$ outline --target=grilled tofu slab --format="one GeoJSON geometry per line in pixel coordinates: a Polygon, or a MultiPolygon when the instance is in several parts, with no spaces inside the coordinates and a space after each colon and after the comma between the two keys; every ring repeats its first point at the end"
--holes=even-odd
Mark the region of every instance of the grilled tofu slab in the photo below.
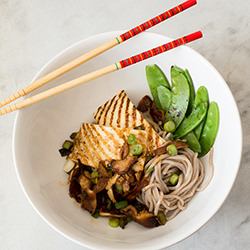
{"type": "MultiPolygon", "coordinates": [[[[143,147],[143,156],[145,156],[147,151],[147,133],[142,130],[136,130],[125,128],[119,128],[104,126],[97,125],[86,123],[82,123],[79,131],[77,135],[74,140],[74,146],[72,154],[71,153],[70,158],[74,160],[79,159],[81,163],[95,168],[99,168],[99,163],[102,162],[109,163],[113,160],[119,160],[123,159],[126,148],[127,143],[127,139],[130,134],[134,134],[136,138],[137,143],[140,143],[143,147]]],[[[144,162],[141,162],[142,166],[144,165],[144,162]]]]}
{"type": "Polygon", "coordinates": [[[148,150],[150,154],[157,148],[163,145],[166,141],[158,135],[149,123],[145,120],[141,114],[136,108],[135,106],[130,100],[123,90],[115,96],[97,109],[98,110],[94,113],[94,117],[97,123],[100,125],[115,127],[120,128],[128,128],[133,129],[139,126],[143,126],[147,132],[148,144],[148,150]]]}

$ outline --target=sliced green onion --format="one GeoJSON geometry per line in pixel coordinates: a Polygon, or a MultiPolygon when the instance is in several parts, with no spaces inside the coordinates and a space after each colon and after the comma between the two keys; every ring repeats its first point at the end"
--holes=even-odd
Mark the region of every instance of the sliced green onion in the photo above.
{"type": "Polygon", "coordinates": [[[147,168],[146,173],[151,173],[149,172],[153,171],[154,168],[153,167],[148,169],[147,168]]]}
{"type": "Polygon", "coordinates": [[[143,125],[140,125],[138,126],[133,129],[141,130],[145,130],[145,129],[143,125]]]}
{"type": "Polygon", "coordinates": [[[137,156],[141,154],[143,150],[143,146],[140,144],[136,144],[138,145],[134,145],[131,150],[132,151],[130,151],[132,155],[137,156]]]}
{"type": "Polygon", "coordinates": [[[67,150],[63,148],[62,148],[58,150],[60,151],[59,152],[62,157],[67,156],[72,152],[69,150],[67,150]]]}
{"type": "Polygon", "coordinates": [[[161,225],[165,225],[166,223],[166,218],[165,214],[161,211],[157,214],[158,221],[160,224],[161,225]]]}
{"type": "Polygon", "coordinates": [[[135,135],[133,134],[129,134],[128,138],[127,139],[127,143],[131,145],[133,145],[137,144],[135,135]]]}
{"type": "Polygon", "coordinates": [[[110,211],[112,204],[111,200],[109,199],[107,199],[106,202],[107,203],[106,208],[109,212],[110,211]]]}
{"type": "Polygon", "coordinates": [[[173,144],[172,144],[168,146],[167,147],[166,149],[168,154],[172,156],[178,155],[177,154],[177,149],[175,145],[173,144]]]}
{"type": "Polygon", "coordinates": [[[178,181],[179,177],[179,175],[175,174],[174,174],[170,177],[169,181],[172,185],[176,185],[178,181]]]}
{"type": "Polygon", "coordinates": [[[122,192],[123,190],[123,189],[122,185],[115,183],[115,186],[117,190],[122,192]]]}
{"type": "Polygon", "coordinates": [[[94,214],[91,215],[92,217],[97,218],[99,217],[99,211],[97,209],[94,213],[94,214]]]}
{"type": "Polygon", "coordinates": [[[172,132],[171,133],[175,131],[176,127],[175,123],[173,121],[169,121],[165,123],[164,126],[164,130],[168,132],[172,132]]]}
{"type": "Polygon", "coordinates": [[[116,209],[120,209],[124,208],[128,206],[128,201],[126,200],[122,201],[121,201],[114,203],[116,209]]]}
{"type": "Polygon", "coordinates": [[[93,184],[97,184],[98,180],[98,175],[99,175],[98,171],[93,171],[91,174],[91,180],[93,184]]]}
{"type": "Polygon", "coordinates": [[[109,225],[114,228],[118,227],[120,223],[120,222],[119,218],[111,217],[109,219],[109,225]]]}
{"type": "Polygon", "coordinates": [[[98,178],[93,178],[95,179],[91,179],[91,181],[93,184],[97,184],[98,182],[98,178]]]}
{"type": "Polygon", "coordinates": [[[71,139],[74,140],[78,133],[77,132],[73,132],[70,136],[71,139]]]}
{"type": "Polygon", "coordinates": [[[65,150],[70,150],[74,143],[72,141],[66,140],[65,140],[62,146],[62,148],[67,149],[65,150]]]}
{"type": "Polygon", "coordinates": [[[91,174],[91,178],[95,178],[99,176],[99,175],[98,171],[93,171],[91,174]]]}
{"type": "Polygon", "coordinates": [[[68,174],[70,174],[70,173],[75,166],[75,162],[71,161],[73,160],[68,159],[65,163],[63,167],[64,171],[68,174]]]}

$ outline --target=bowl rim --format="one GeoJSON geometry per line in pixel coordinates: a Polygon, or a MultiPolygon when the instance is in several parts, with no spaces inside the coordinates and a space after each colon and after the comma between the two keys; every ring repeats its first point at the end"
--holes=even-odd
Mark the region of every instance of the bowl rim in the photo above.
{"type": "MultiPolygon", "coordinates": [[[[201,60],[203,60],[214,72],[224,85],[224,87],[228,89],[232,99],[234,106],[236,107],[238,119],[240,127],[239,136],[240,134],[239,142],[240,146],[239,153],[237,168],[235,166],[235,174],[232,180],[231,187],[227,190],[226,194],[220,202],[218,206],[205,218],[202,221],[192,232],[185,233],[185,234],[180,236],[175,242],[170,243],[167,247],[174,245],[194,234],[196,232],[201,228],[206,225],[211,218],[215,215],[222,206],[230,193],[237,177],[239,169],[241,163],[243,147],[243,139],[242,124],[240,115],[238,107],[234,97],[230,89],[223,78],[214,66],[205,58],[199,53],[195,50],[191,48],[184,45],[185,49],[187,49],[194,53],[199,55],[201,60]]],[[[74,238],[74,235],[70,235],[65,232],[64,228],[62,228],[58,225],[54,225],[49,219],[46,215],[39,211],[39,207],[35,205],[29,196],[25,188],[22,180],[20,174],[16,157],[16,150],[15,145],[17,129],[19,117],[22,111],[23,110],[18,110],[15,117],[14,122],[12,136],[12,154],[14,166],[18,181],[27,199],[33,208],[46,223],[57,232],[62,235],[66,238],[82,246],[92,249],[100,249],[100,245],[95,243],[89,244],[74,238]]],[[[107,36],[111,35],[115,37],[117,34],[125,32],[124,30],[117,30],[97,34],[78,41],[69,46],[65,48],[54,56],[42,66],[33,78],[31,82],[32,82],[39,78],[42,74],[45,69],[49,67],[61,56],[72,49],[80,44],[89,40],[101,38],[103,36],[107,36]]],[[[153,36],[159,36],[167,40],[173,40],[169,37],[158,33],[146,31],[142,33],[146,33],[153,36]]],[[[158,245],[158,249],[162,249],[167,246],[163,242],[158,245]]],[[[154,249],[150,247],[143,246],[143,249],[154,249]]],[[[26,97],[22,97],[23,100],[26,97]]],[[[136,249],[142,249],[140,247],[136,249]]],[[[26,95],[29,96],[30,94],[26,95]]]]}

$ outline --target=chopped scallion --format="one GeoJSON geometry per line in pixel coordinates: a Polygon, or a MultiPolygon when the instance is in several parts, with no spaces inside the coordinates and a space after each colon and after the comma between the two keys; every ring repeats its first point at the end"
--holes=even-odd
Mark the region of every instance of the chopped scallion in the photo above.
{"type": "Polygon", "coordinates": [[[171,133],[175,131],[176,127],[175,123],[173,121],[169,121],[165,123],[164,126],[164,130],[171,133]]]}
{"type": "Polygon", "coordinates": [[[66,140],[65,140],[62,146],[62,148],[67,149],[65,150],[70,150],[74,143],[72,141],[66,140]]]}
{"type": "Polygon", "coordinates": [[[128,206],[128,201],[126,200],[122,200],[124,201],[121,201],[114,203],[116,209],[120,209],[124,208],[128,206]]]}
{"type": "Polygon", "coordinates": [[[141,144],[137,144],[133,146],[130,152],[131,152],[132,155],[137,156],[141,154],[143,150],[143,146],[141,144]]]}
{"type": "Polygon", "coordinates": [[[169,181],[172,185],[176,185],[178,181],[179,177],[179,175],[175,174],[174,174],[170,177],[169,181]]]}
{"type": "Polygon", "coordinates": [[[70,136],[70,137],[73,141],[78,133],[77,132],[73,132],[70,136]]]}
{"type": "Polygon", "coordinates": [[[127,143],[131,145],[133,145],[137,144],[135,135],[133,134],[129,134],[128,138],[127,139],[127,143]]]}
{"type": "Polygon", "coordinates": [[[150,168],[146,170],[146,173],[151,173],[149,172],[153,171],[154,168],[150,168]]]}
{"type": "Polygon", "coordinates": [[[178,155],[177,154],[177,149],[175,145],[173,144],[172,144],[168,146],[167,147],[166,149],[168,154],[172,156],[178,155]]]}
{"type": "Polygon", "coordinates": [[[114,228],[118,227],[120,223],[120,222],[119,218],[111,217],[109,219],[109,225],[114,228]]]}

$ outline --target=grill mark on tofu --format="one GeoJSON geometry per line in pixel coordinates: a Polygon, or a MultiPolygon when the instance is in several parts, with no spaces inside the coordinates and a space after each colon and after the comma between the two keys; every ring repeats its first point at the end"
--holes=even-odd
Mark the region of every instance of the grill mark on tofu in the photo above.
{"type": "Polygon", "coordinates": [[[121,91],[116,97],[114,100],[114,103],[112,109],[110,107],[110,112],[109,110],[110,114],[110,121],[109,123],[111,127],[112,125],[113,121],[117,105],[117,104],[120,99],[120,97],[122,93],[121,91]]]}
{"type": "Polygon", "coordinates": [[[107,102],[107,104],[103,113],[103,117],[102,115],[103,119],[104,117],[103,121],[101,121],[102,119],[99,120],[100,125],[105,125],[106,123],[106,119],[110,108],[113,102],[116,97],[115,95],[111,100],[107,102]]]}
{"type": "Polygon", "coordinates": [[[94,114],[94,118],[98,124],[100,119],[101,115],[102,117],[102,113],[103,113],[106,106],[108,102],[105,103],[101,106],[100,106],[96,112],[94,114]]]}
{"type": "Polygon", "coordinates": [[[90,160],[88,156],[84,150],[83,152],[80,146],[80,142],[79,135],[75,140],[75,145],[76,151],[75,149],[76,157],[79,158],[82,164],[90,165],[90,160]]]}
{"type": "Polygon", "coordinates": [[[128,110],[129,112],[129,107],[130,101],[127,96],[126,100],[126,104],[124,112],[125,114],[125,126],[126,128],[129,127],[131,126],[128,126],[129,122],[129,114],[128,110]]]}
{"type": "Polygon", "coordinates": [[[132,124],[133,128],[134,129],[137,125],[137,112],[135,111],[137,111],[134,105],[132,107],[132,120],[133,126],[132,124]]]}
{"type": "Polygon", "coordinates": [[[96,165],[96,157],[92,154],[93,150],[90,145],[91,144],[90,139],[87,134],[87,133],[86,129],[82,129],[81,131],[82,139],[80,136],[80,143],[81,141],[80,147],[82,151],[83,153],[84,151],[84,154],[88,156],[89,160],[89,161],[93,163],[92,166],[93,166],[94,163],[94,168],[96,165]]]}
{"type": "Polygon", "coordinates": [[[102,138],[101,134],[99,132],[96,128],[96,126],[93,126],[92,128],[94,133],[96,134],[95,142],[101,147],[103,156],[105,157],[103,158],[109,159],[110,156],[105,152],[104,148],[105,148],[107,143],[106,140],[102,140],[98,138],[102,138]]]}
{"type": "Polygon", "coordinates": [[[120,94],[122,94],[121,103],[118,110],[118,117],[116,123],[117,123],[117,127],[121,127],[121,118],[120,120],[122,110],[124,105],[124,100],[126,97],[125,92],[124,94],[124,90],[123,93],[120,94]]]}
{"type": "MultiPolygon", "coordinates": [[[[102,152],[102,148],[101,148],[99,143],[97,139],[95,137],[93,133],[93,130],[94,126],[89,126],[91,125],[86,123],[84,124],[83,125],[83,126],[85,129],[87,133],[89,141],[89,146],[91,150],[92,148],[91,153],[95,155],[95,160],[96,158],[100,159],[102,158],[101,156],[102,152]]],[[[95,162],[98,162],[98,166],[99,166],[99,162],[98,160],[95,162]]]]}
{"type": "MultiPolygon", "coordinates": [[[[110,138],[111,134],[107,132],[103,126],[100,126],[100,130],[104,133],[105,133],[105,134],[107,138],[104,138],[105,141],[108,141],[107,145],[106,143],[107,148],[111,154],[112,152],[114,156],[115,155],[112,151],[112,146],[110,142],[112,141],[113,142],[113,146],[114,152],[119,152],[123,144],[123,142],[121,145],[121,142],[115,138],[115,134],[112,134],[112,138],[110,138]]],[[[118,133],[117,136],[119,136],[118,133]]],[[[113,129],[115,130],[114,127],[113,129]]],[[[119,154],[120,156],[120,153],[119,154]]]]}

